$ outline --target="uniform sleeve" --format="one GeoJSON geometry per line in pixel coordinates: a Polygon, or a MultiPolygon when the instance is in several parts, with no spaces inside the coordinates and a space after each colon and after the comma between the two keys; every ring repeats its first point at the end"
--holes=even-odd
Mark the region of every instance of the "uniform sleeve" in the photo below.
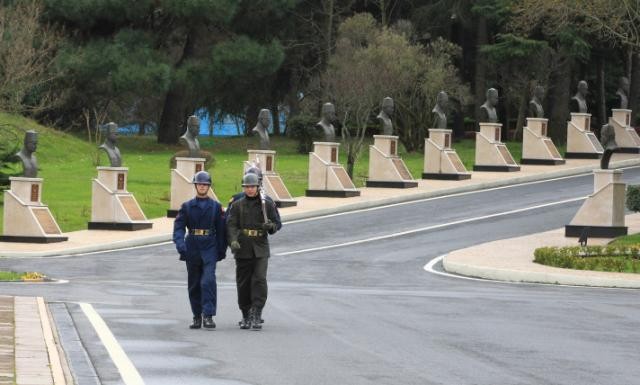
{"type": "Polygon", "coordinates": [[[238,240],[240,230],[239,227],[239,219],[240,211],[236,206],[243,203],[240,201],[236,201],[230,206],[227,212],[226,225],[226,229],[227,239],[229,244],[233,242],[238,240]]]}
{"type": "Polygon", "coordinates": [[[269,202],[268,200],[267,211],[268,212],[267,216],[269,220],[276,224],[276,228],[273,232],[269,232],[270,234],[274,234],[282,228],[282,225],[279,213],[274,201],[270,200],[269,202]]]}
{"type": "Polygon", "coordinates": [[[174,221],[173,237],[173,241],[179,254],[183,254],[186,253],[185,235],[186,223],[186,203],[183,203],[174,221]]]}
{"type": "Polygon", "coordinates": [[[226,257],[227,241],[226,230],[225,217],[224,212],[221,205],[218,205],[217,212],[215,216],[215,224],[217,252],[217,259],[220,260],[224,259],[226,257]]]}

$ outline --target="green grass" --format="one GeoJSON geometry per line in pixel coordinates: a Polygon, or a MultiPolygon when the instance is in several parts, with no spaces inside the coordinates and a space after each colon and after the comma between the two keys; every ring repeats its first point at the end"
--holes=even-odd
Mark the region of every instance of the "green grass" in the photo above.
{"type": "Polygon", "coordinates": [[[634,234],[618,237],[613,240],[609,243],[609,245],[616,246],[640,246],[640,233],[636,234],[634,234]]]}
{"type": "Polygon", "coordinates": [[[25,273],[18,273],[10,271],[0,271],[0,281],[20,281],[22,276],[25,273]]]}
{"type": "MultiPolygon", "coordinates": [[[[64,232],[85,229],[91,214],[91,180],[97,176],[95,160],[97,151],[96,146],[85,140],[83,134],[71,135],[39,125],[31,120],[17,116],[0,113],[1,128],[15,131],[20,144],[23,137],[23,130],[34,129],[40,133],[37,154],[40,171],[38,176],[44,178],[42,201],[48,205],[53,215],[64,232]]],[[[118,144],[123,157],[123,165],[129,168],[128,189],[136,198],[148,218],[164,217],[169,206],[170,188],[169,160],[182,146],[159,145],[154,137],[133,137],[119,137],[118,144]]],[[[213,154],[214,162],[209,170],[212,174],[216,194],[225,206],[232,195],[241,190],[242,162],[247,159],[246,150],[256,144],[256,138],[239,137],[223,138],[200,137],[201,148],[213,154]]],[[[304,195],[308,181],[308,154],[299,154],[296,149],[297,143],[293,140],[283,137],[271,137],[272,147],[277,150],[276,168],[293,197],[304,195]]],[[[423,171],[424,152],[406,153],[401,146],[400,153],[413,176],[419,179],[423,171]]],[[[474,162],[475,140],[464,140],[453,144],[465,166],[471,171],[474,162]]],[[[368,172],[368,145],[373,141],[369,139],[354,169],[354,183],[359,187],[364,186],[368,172]]],[[[521,142],[507,142],[514,159],[520,159],[521,142]]],[[[101,165],[106,165],[108,161],[105,154],[100,154],[101,165]]],[[[340,152],[340,162],[345,165],[345,154],[340,152]]],[[[21,173],[21,166],[17,165],[13,172],[21,173]]],[[[2,197],[0,197],[0,216],[2,213],[2,197]]]]}

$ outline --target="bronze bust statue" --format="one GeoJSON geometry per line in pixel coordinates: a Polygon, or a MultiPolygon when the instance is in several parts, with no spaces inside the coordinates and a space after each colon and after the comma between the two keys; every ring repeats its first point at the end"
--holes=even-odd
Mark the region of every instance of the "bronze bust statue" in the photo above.
{"type": "Polygon", "coordinates": [[[572,98],[570,102],[570,111],[576,113],[588,113],[588,108],[586,98],[588,91],[588,85],[586,81],[583,80],[578,83],[577,90],[576,94],[572,98]]]}
{"type": "Polygon", "coordinates": [[[620,109],[628,109],[628,97],[630,89],[630,85],[628,77],[621,77],[619,80],[619,87],[616,93],[616,97],[617,95],[619,103],[618,105],[620,109]]]}
{"type": "Polygon", "coordinates": [[[189,151],[189,158],[201,158],[200,147],[198,137],[200,129],[200,121],[198,117],[194,115],[190,115],[187,121],[187,129],[184,135],[179,138],[179,142],[187,146],[189,151]]]}
{"type": "Polygon", "coordinates": [[[618,148],[615,138],[615,128],[609,124],[604,124],[601,129],[600,141],[602,145],[605,150],[601,159],[601,169],[608,169],[609,162],[612,155],[618,148]]]}
{"type": "Polygon", "coordinates": [[[315,125],[324,133],[324,140],[327,142],[335,142],[335,129],[332,122],[336,120],[335,108],[332,103],[325,103],[322,108],[322,116],[320,121],[315,125]]]}
{"type": "Polygon", "coordinates": [[[529,108],[528,117],[537,118],[544,118],[544,110],[542,105],[542,101],[544,97],[544,88],[539,85],[534,88],[533,96],[529,103],[529,108]]]}
{"type": "Polygon", "coordinates": [[[431,128],[446,129],[447,127],[447,118],[446,113],[448,105],[448,94],[444,91],[440,91],[437,96],[436,104],[432,111],[432,121],[431,128]]]}
{"type": "Polygon", "coordinates": [[[110,167],[121,167],[121,155],[119,150],[116,144],[118,133],[118,128],[116,124],[111,122],[106,125],[105,131],[106,135],[105,142],[98,148],[105,151],[110,161],[110,167]]]}
{"type": "Polygon", "coordinates": [[[268,129],[271,123],[271,113],[269,109],[261,109],[258,116],[258,121],[256,125],[252,130],[253,133],[258,135],[260,140],[259,148],[262,150],[270,150],[270,142],[269,138],[268,129]]]}
{"type": "Polygon", "coordinates": [[[393,135],[393,124],[391,118],[393,114],[394,110],[394,103],[393,99],[389,97],[385,97],[382,102],[381,106],[381,110],[377,117],[380,121],[382,125],[382,131],[384,135],[393,135]]]}
{"type": "Polygon", "coordinates": [[[484,104],[480,108],[480,122],[497,123],[498,119],[496,108],[499,99],[497,89],[491,88],[486,91],[486,100],[484,104]]]}
{"type": "Polygon", "coordinates": [[[23,165],[23,176],[29,178],[37,178],[38,169],[37,160],[35,154],[34,154],[37,148],[38,134],[34,130],[30,130],[25,132],[23,147],[16,155],[21,161],[23,165]]]}

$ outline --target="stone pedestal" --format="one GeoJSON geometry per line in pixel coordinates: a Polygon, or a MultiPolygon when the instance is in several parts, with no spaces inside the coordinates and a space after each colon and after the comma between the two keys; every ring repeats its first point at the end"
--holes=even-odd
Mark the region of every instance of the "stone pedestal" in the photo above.
{"type": "Polygon", "coordinates": [[[1,242],[7,242],[48,243],[66,241],[68,237],[63,236],[59,227],[47,206],[41,202],[43,178],[10,177],[10,189],[4,192],[3,234],[0,238],[1,242]]]}
{"type": "Polygon", "coordinates": [[[296,206],[297,202],[293,198],[284,184],[282,180],[275,170],[276,151],[268,150],[247,150],[248,154],[248,161],[244,161],[244,168],[245,172],[253,163],[258,163],[263,175],[263,188],[265,189],[265,193],[273,199],[277,207],[287,207],[296,206]]]}
{"type": "MultiPolygon", "coordinates": [[[[204,171],[205,158],[198,158],[176,157],[176,168],[171,170],[171,189],[170,208],[167,212],[167,217],[175,217],[183,203],[195,197],[195,188],[192,182],[194,174],[200,171],[204,171]]],[[[213,199],[218,200],[211,188],[208,195],[213,199]]]]}
{"type": "Polygon", "coordinates": [[[126,230],[131,231],[151,228],[152,224],[145,216],[134,196],[127,191],[127,184],[128,168],[124,167],[97,167],[98,177],[92,181],[92,209],[91,220],[88,224],[88,229],[107,230],[126,230]]]}
{"type": "Polygon", "coordinates": [[[429,129],[429,137],[425,139],[424,155],[424,171],[422,175],[423,179],[457,180],[470,179],[472,175],[466,169],[456,152],[451,146],[452,130],[446,129],[429,129]]]}
{"type": "Polygon", "coordinates": [[[618,148],[615,152],[628,153],[640,153],[640,137],[637,133],[634,128],[631,127],[631,110],[625,109],[612,109],[612,115],[609,119],[609,123],[614,127],[615,133],[615,138],[618,148]]]}
{"type": "Polygon", "coordinates": [[[570,237],[580,237],[584,232],[588,237],[605,238],[609,238],[627,234],[627,228],[625,225],[625,195],[626,185],[622,180],[623,170],[605,170],[599,169],[594,171],[594,193],[590,195],[582,205],[570,223],[571,224],[565,226],[565,236],[570,237]]]}
{"type": "Polygon", "coordinates": [[[369,167],[369,171],[368,178],[366,182],[366,187],[404,188],[417,187],[418,183],[413,178],[402,159],[398,155],[398,136],[384,135],[374,135],[374,144],[370,146],[369,167]]]}
{"type": "Polygon", "coordinates": [[[540,118],[527,118],[527,126],[523,128],[523,143],[521,164],[555,165],[564,164],[565,162],[553,142],[547,135],[548,119],[540,118]]]}
{"type": "Polygon", "coordinates": [[[483,171],[506,172],[519,171],[520,167],[516,163],[505,144],[500,141],[501,135],[501,129],[502,125],[498,123],[479,123],[480,131],[476,133],[476,143],[474,171],[483,171]]]}
{"type": "Polygon", "coordinates": [[[345,170],[338,162],[339,143],[329,142],[314,142],[314,151],[309,154],[309,165],[308,188],[305,195],[317,197],[351,197],[360,195],[360,191],[358,191],[345,170]]]}
{"type": "Polygon", "coordinates": [[[602,146],[599,141],[590,128],[591,114],[585,113],[571,113],[571,119],[568,123],[567,128],[567,146],[565,158],[597,159],[601,157],[604,151],[602,146]]]}

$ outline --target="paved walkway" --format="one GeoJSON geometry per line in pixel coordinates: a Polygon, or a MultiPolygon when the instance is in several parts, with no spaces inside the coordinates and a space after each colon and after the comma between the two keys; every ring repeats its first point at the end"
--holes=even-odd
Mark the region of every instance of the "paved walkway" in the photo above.
{"type": "MultiPolygon", "coordinates": [[[[65,384],[64,361],[59,355],[49,314],[43,299],[39,297],[0,297],[0,384],[37,385],[54,385],[65,384]]],[[[575,239],[565,239],[561,230],[531,235],[531,236],[493,242],[451,253],[443,261],[446,269],[461,274],[509,281],[554,282],[570,284],[592,284],[597,286],[640,287],[640,275],[575,271],[545,267],[531,263],[532,249],[543,244],[575,244],[575,239]]],[[[470,180],[455,181],[420,180],[417,188],[405,189],[361,188],[361,197],[345,198],[320,198],[298,197],[298,206],[281,209],[282,219],[287,221],[432,197],[587,173],[600,166],[598,160],[567,160],[566,165],[552,166],[522,166],[521,171],[513,173],[475,172],[470,180]]],[[[66,242],[47,244],[27,244],[0,242],[0,257],[25,257],[75,254],[156,243],[171,240],[173,219],[167,218],[153,219],[153,228],[139,231],[112,231],[86,230],[64,233],[70,239],[66,242]]],[[[616,168],[640,165],[640,158],[636,155],[616,153],[610,167],[616,168]]],[[[640,215],[628,217],[629,232],[640,232],[640,215]]]]}

